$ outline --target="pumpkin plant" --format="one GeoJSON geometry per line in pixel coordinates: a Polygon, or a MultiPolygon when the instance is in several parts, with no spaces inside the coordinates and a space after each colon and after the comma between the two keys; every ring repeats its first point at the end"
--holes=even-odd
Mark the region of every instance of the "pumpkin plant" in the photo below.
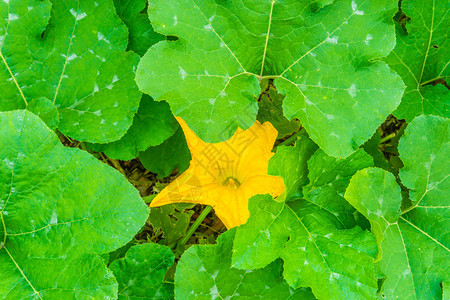
{"type": "Polygon", "coordinates": [[[179,0],[0,0],[0,299],[450,299],[449,122],[449,51],[450,6],[446,0],[179,0]]]}

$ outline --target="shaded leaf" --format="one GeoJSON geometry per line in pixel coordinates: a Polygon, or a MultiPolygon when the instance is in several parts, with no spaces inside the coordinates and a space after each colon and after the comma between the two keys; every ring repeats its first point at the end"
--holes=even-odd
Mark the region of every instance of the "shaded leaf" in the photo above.
{"type": "Polygon", "coordinates": [[[263,123],[267,121],[271,123],[275,128],[278,132],[277,139],[283,138],[294,133],[299,129],[301,124],[298,120],[292,120],[290,121],[284,116],[282,107],[284,96],[278,93],[275,88],[270,88],[267,92],[262,94],[258,103],[258,111],[257,120],[263,123]]]}
{"type": "Polygon", "coordinates": [[[383,154],[379,149],[379,145],[381,140],[381,136],[377,129],[372,137],[372,138],[367,141],[362,147],[366,153],[368,153],[372,158],[374,162],[374,166],[377,167],[387,170],[391,170],[394,171],[392,167],[388,162],[384,155],[383,154]]]}
{"type": "Polygon", "coordinates": [[[126,254],[126,253],[132,246],[136,245],[136,242],[133,238],[133,240],[129,242],[125,245],[119,248],[112,252],[102,254],[103,259],[104,257],[105,263],[105,264],[109,265],[109,264],[118,259],[124,258],[126,254]]]}
{"type": "Polygon", "coordinates": [[[161,144],[157,146],[151,147],[139,154],[139,158],[145,168],[158,175],[158,177],[163,178],[169,176],[176,167],[179,173],[181,173],[189,167],[191,156],[188,146],[187,147],[185,136],[180,126],[173,135],[161,144]]]}
{"type": "Polygon", "coordinates": [[[303,198],[302,187],[306,184],[308,171],[307,162],[311,156],[318,148],[308,137],[303,135],[295,142],[295,146],[291,147],[283,146],[278,146],[276,152],[269,162],[269,174],[282,177],[285,185],[285,191],[275,200],[280,201],[288,201],[303,198]]]}
{"type": "Polygon", "coordinates": [[[140,151],[144,151],[150,147],[159,145],[175,133],[178,127],[178,124],[173,116],[167,103],[163,102],[156,102],[147,95],[143,95],[138,112],[134,115],[133,123],[125,135],[120,140],[106,144],[90,144],[92,149],[99,152],[102,151],[110,158],[124,160],[130,160],[138,156],[140,151]]]}
{"type": "Polygon", "coordinates": [[[152,243],[150,244],[142,244],[131,247],[128,251],[123,259],[116,260],[110,264],[110,268],[117,279],[119,286],[118,299],[173,299],[173,284],[163,282],[167,271],[174,262],[174,255],[168,247],[152,243]]]}
{"type": "Polygon", "coordinates": [[[153,45],[159,41],[164,40],[166,37],[154,31],[147,14],[146,3],[147,5],[147,0],[114,0],[114,4],[118,15],[127,26],[129,31],[129,37],[128,48],[141,56],[153,45]]]}
{"type": "Polygon", "coordinates": [[[196,204],[183,204],[179,203],[181,204],[166,205],[159,207],[152,207],[150,210],[149,221],[153,227],[154,231],[158,232],[162,231],[164,239],[160,243],[173,246],[179,239],[185,235],[190,223],[190,219],[194,211],[187,209],[193,208],[196,204]]]}

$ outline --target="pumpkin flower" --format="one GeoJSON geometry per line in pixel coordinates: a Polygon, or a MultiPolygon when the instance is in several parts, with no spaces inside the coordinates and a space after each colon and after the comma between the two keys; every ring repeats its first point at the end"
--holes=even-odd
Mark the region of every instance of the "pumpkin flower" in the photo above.
{"type": "Polygon", "coordinates": [[[183,202],[209,205],[213,207],[216,214],[228,229],[246,223],[249,216],[248,202],[251,197],[258,194],[269,194],[275,197],[280,195],[284,190],[284,183],[280,177],[267,175],[269,160],[273,155],[271,151],[277,136],[277,130],[268,122],[261,124],[257,121],[248,130],[237,129],[236,133],[228,140],[220,143],[205,143],[188,127],[185,121],[178,117],[178,121],[182,128],[192,157],[189,168],[159,193],[151,203],[151,207],[183,202]]]}

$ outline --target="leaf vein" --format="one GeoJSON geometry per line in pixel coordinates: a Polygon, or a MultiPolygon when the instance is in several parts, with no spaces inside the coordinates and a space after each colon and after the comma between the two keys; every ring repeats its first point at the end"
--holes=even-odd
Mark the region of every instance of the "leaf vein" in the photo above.
{"type": "Polygon", "coordinates": [[[6,247],[3,247],[12,261],[23,277],[32,289],[34,292],[38,297],[38,298],[42,300],[42,298],[39,293],[31,283],[28,278],[24,273],[24,272],[20,267],[11,254],[6,247]]]}
{"type": "Polygon", "coordinates": [[[234,58],[241,68],[242,68],[243,72],[246,72],[245,68],[243,67],[241,63],[233,52],[225,42],[222,38],[217,32],[212,25],[212,24],[208,19],[195,1],[196,0],[192,0],[192,1],[198,10],[211,27],[212,30],[215,34],[217,36],[227,49],[234,58]]]}
{"type": "Polygon", "coordinates": [[[341,24],[325,37],[322,42],[313,47],[304,54],[293,63],[284,70],[279,76],[282,76],[295,65],[302,60],[305,56],[309,54],[317,48],[326,42],[326,40],[330,37],[337,31],[345,24],[346,24],[351,17],[355,15],[356,11],[358,11],[357,9],[364,5],[364,3],[368,0],[365,0],[362,4],[353,11],[351,15],[345,19],[344,20],[341,24]]]}

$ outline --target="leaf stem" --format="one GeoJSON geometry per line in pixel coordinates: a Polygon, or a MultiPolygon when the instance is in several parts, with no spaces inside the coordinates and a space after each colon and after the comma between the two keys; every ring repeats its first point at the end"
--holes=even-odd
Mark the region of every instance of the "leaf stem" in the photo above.
{"type": "Polygon", "coordinates": [[[401,215],[403,215],[410,211],[414,209],[417,205],[412,205],[410,206],[404,210],[402,212],[401,210],[401,215]]]}
{"type": "Polygon", "coordinates": [[[212,207],[210,206],[206,206],[203,210],[199,216],[192,225],[189,229],[187,233],[179,242],[177,248],[180,247],[184,248],[185,245],[189,239],[197,229],[212,209],[212,207]]]}
{"type": "Polygon", "coordinates": [[[24,95],[22,90],[17,81],[17,80],[12,71],[7,63],[7,62],[1,51],[0,50],[0,55],[1,59],[5,65],[7,69],[10,74],[11,78],[15,84],[25,104],[25,106],[28,106],[28,103],[25,96],[24,95]]]}
{"type": "Polygon", "coordinates": [[[396,135],[396,133],[393,133],[389,134],[389,135],[385,137],[380,140],[379,144],[381,144],[395,137],[396,135]]]}
{"type": "Polygon", "coordinates": [[[280,76],[276,75],[270,75],[258,76],[255,74],[253,75],[257,76],[260,80],[261,81],[265,79],[274,79],[274,80],[278,78],[280,78],[280,76]]]}
{"type": "Polygon", "coordinates": [[[3,241],[0,242],[0,249],[3,248],[6,242],[7,232],[5,222],[3,216],[3,212],[4,211],[0,212],[0,218],[3,226],[4,236],[3,241]]]}
{"type": "Polygon", "coordinates": [[[424,82],[420,83],[420,86],[424,86],[428,84],[432,83],[442,78],[438,77],[435,77],[435,78],[428,80],[424,82]]]}

